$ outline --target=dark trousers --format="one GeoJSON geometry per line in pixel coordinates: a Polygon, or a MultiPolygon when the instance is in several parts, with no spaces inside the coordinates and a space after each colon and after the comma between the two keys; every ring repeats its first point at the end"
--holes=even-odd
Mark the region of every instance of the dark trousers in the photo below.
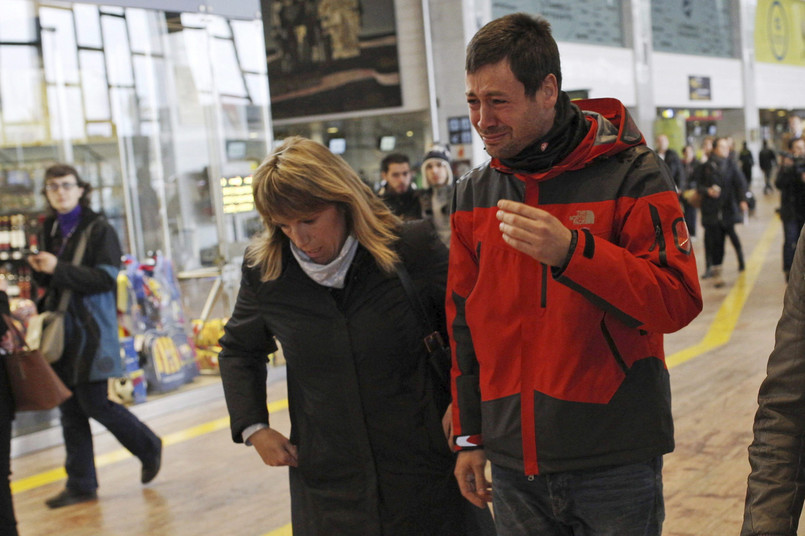
{"type": "Polygon", "coordinates": [[[7,379],[4,358],[0,355],[0,478],[3,482],[0,482],[0,535],[7,536],[17,536],[16,522],[10,487],[10,457],[11,427],[13,416],[13,404],[7,379]]]}
{"type": "Polygon", "coordinates": [[[736,251],[739,265],[739,269],[743,270],[744,266],[744,260],[741,242],[733,225],[722,224],[704,225],[705,233],[705,254],[708,262],[707,266],[720,266],[723,262],[725,251],[725,241],[728,236],[732,244],[736,251]]]}
{"type": "Polygon", "coordinates": [[[543,475],[528,475],[492,464],[493,500],[498,536],[660,536],[664,517],[664,504],[662,486],[662,457],[640,463],[543,475]]]}
{"type": "Polygon", "coordinates": [[[66,488],[77,491],[93,491],[98,487],[94,459],[93,442],[89,419],[93,418],[109,430],[121,444],[144,463],[152,462],[158,454],[160,439],[144,424],[125,407],[108,399],[107,382],[103,381],[77,385],[72,387],[74,395],[60,406],[61,418],[66,455],[65,468],[67,475],[66,488]]]}

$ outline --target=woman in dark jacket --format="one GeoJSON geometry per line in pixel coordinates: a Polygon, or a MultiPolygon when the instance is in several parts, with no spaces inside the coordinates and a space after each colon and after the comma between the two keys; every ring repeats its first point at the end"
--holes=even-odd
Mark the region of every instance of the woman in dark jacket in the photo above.
{"type": "Polygon", "coordinates": [[[701,214],[701,221],[705,231],[705,249],[708,260],[712,263],[711,270],[714,286],[719,288],[725,285],[722,275],[722,266],[725,250],[725,241],[728,236],[736,250],[740,272],[745,268],[741,243],[734,228],[735,224],[743,221],[743,214],[749,209],[746,199],[747,185],[746,180],[734,161],[729,156],[729,141],[725,138],[717,138],[714,143],[713,151],[708,160],[699,167],[696,180],[697,188],[702,193],[701,214]]]}
{"type": "Polygon", "coordinates": [[[66,165],[56,165],[46,169],[44,192],[53,213],[45,222],[42,240],[43,250],[28,258],[38,285],[47,288],[39,307],[40,311],[55,311],[64,292],[71,291],[65,322],[65,347],[61,358],[52,366],[74,395],[60,406],[66,457],[65,467],[67,478],[65,490],[45,502],[51,509],[96,499],[97,482],[89,417],[101,423],[130,451],[142,461],[141,481],[146,484],[155,477],[160,468],[162,447],[160,438],[123,406],[108,399],[107,379],[122,376],[116,309],[116,279],[121,258],[121,248],[116,232],[106,220],[89,208],[90,184],[82,181],[75,169],[66,165]],[[81,235],[89,230],[87,245],[80,266],[72,263],[81,235]]]}
{"type": "Polygon", "coordinates": [[[294,536],[365,535],[460,535],[476,533],[467,526],[474,524],[452,474],[454,462],[441,422],[447,408],[431,395],[434,385],[423,340],[425,330],[394,270],[398,262],[406,267],[422,303],[444,333],[444,298],[448,252],[428,222],[401,224],[340,157],[319,143],[293,136],[268,157],[253,175],[254,199],[266,229],[247,250],[240,293],[232,316],[226,327],[219,360],[234,441],[254,445],[266,465],[289,467],[294,536]],[[266,357],[277,349],[275,339],[281,344],[286,363],[291,430],[289,439],[269,426],[266,404],[266,357]]]}
{"type": "Polygon", "coordinates": [[[0,276],[0,477],[3,481],[0,485],[0,533],[4,536],[14,536],[18,535],[10,487],[10,456],[11,426],[14,415],[14,410],[5,366],[3,353],[12,349],[7,335],[7,327],[2,315],[10,315],[9,300],[6,292],[7,288],[7,281],[0,276]]]}

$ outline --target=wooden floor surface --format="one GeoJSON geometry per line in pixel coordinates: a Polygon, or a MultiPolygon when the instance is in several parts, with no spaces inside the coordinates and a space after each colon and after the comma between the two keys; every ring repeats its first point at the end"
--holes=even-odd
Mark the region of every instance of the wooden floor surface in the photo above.
{"type": "MultiPolygon", "coordinates": [[[[725,265],[726,288],[713,289],[703,280],[705,310],[690,326],[666,338],[666,351],[672,362],[671,372],[677,449],[665,458],[664,478],[666,517],[663,533],[667,536],[738,535],[740,527],[748,466],[747,453],[758,388],[764,376],[765,364],[774,342],[774,329],[780,313],[785,285],[781,270],[781,226],[773,212],[778,203],[777,193],[758,200],[757,215],[746,224],[738,227],[748,262],[746,271],[739,276],[733,250],[728,244],[725,265]]],[[[95,438],[100,487],[98,501],[51,511],[42,502],[62,489],[64,481],[59,472],[63,461],[63,448],[59,446],[12,459],[12,482],[26,489],[13,494],[21,536],[121,536],[138,535],[191,536],[206,535],[277,536],[290,534],[287,470],[263,466],[253,449],[232,443],[226,423],[226,408],[220,396],[147,421],[165,441],[162,471],[153,483],[143,487],[139,481],[140,462],[121,451],[121,446],[106,432],[95,438]]],[[[289,425],[287,411],[281,409],[272,413],[272,424],[287,433],[289,425]]],[[[283,400],[286,394],[283,381],[270,384],[269,400],[283,400]]],[[[701,228],[695,246],[700,267],[703,261],[701,228]]]]}

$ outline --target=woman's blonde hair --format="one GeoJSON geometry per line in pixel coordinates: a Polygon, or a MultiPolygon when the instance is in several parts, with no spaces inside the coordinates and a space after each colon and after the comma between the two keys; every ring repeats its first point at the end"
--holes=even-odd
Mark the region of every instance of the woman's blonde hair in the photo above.
{"type": "Polygon", "coordinates": [[[359,243],[368,250],[383,271],[392,272],[399,258],[392,245],[398,238],[397,230],[401,222],[383,203],[340,156],[334,154],[324,145],[300,136],[294,136],[287,139],[263,161],[253,175],[253,192],[255,204],[264,225],[264,230],[253,239],[246,253],[246,262],[249,267],[260,267],[262,281],[277,279],[282,271],[282,250],[288,239],[273,218],[296,219],[305,218],[331,205],[335,205],[345,214],[348,232],[353,234],[359,243]]]}

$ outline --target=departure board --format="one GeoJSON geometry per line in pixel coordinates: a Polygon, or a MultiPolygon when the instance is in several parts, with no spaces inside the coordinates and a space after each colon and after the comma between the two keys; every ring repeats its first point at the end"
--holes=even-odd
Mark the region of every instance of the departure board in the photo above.
{"type": "Polygon", "coordinates": [[[653,47],[655,51],[723,57],[734,57],[733,28],[733,20],[730,4],[737,3],[724,0],[651,0],[653,47]]]}
{"type": "Polygon", "coordinates": [[[541,15],[550,22],[554,40],[602,45],[623,46],[622,9],[621,0],[583,0],[561,1],[535,0],[500,0],[492,2],[492,17],[496,18],[511,13],[522,12],[541,15]]]}

